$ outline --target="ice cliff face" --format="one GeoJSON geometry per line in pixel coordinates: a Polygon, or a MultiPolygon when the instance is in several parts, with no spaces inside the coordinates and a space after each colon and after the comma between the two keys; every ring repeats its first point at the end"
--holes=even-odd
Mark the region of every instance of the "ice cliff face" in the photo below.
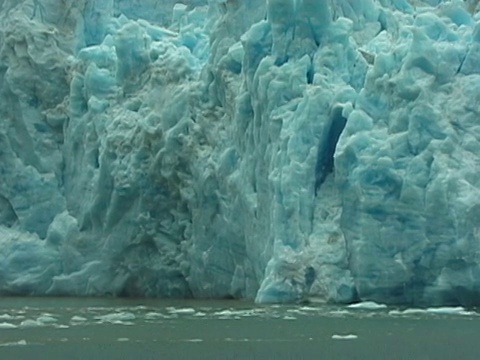
{"type": "Polygon", "coordinates": [[[389,303],[428,304],[479,304],[480,294],[480,20],[477,1],[337,0],[226,0],[190,1],[187,5],[161,0],[137,1],[129,0],[4,0],[0,5],[0,294],[246,297],[262,302],[289,302],[314,297],[333,302],[372,300],[389,303]]]}

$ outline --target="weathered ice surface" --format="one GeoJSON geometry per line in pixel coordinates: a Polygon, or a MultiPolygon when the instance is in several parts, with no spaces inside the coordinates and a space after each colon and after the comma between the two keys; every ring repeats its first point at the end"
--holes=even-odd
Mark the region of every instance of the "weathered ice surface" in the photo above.
{"type": "Polygon", "coordinates": [[[161,0],[3,0],[0,9],[0,294],[157,296],[254,298],[259,302],[293,302],[312,298],[330,302],[372,301],[421,305],[478,304],[480,297],[480,20],[478,1],[444,0],[232,0],[188,1],[183,4],[161,0]]]}

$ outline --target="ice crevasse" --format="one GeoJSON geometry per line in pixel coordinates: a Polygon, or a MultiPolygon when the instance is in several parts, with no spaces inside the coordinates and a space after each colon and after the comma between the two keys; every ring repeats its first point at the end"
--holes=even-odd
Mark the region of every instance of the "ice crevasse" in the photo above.
{"type": "Polygon", "coordinates": [[[0,295],[142,296],[149,297],[249,298],[261,302],[293,302],[313,298],[328,302],[345,303],[367,300],[393,304],[431,305],[480,304],[480,18],[478,1],[444,0],[203,0],[180,2],[161,0],[3,0],[0,15],[0,295]]]}

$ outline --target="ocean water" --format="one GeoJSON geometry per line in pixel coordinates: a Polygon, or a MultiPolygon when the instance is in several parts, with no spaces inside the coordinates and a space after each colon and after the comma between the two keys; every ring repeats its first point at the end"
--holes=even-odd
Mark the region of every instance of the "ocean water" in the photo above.
{"type": "Polygon", "coordinates": [[[412,309],[391,308],[371,303],[365,303],[358,306],[296,305],[257,305],[249,302],[227,301],[146,300],[62,298],[0,298],[0,359],[258,359],[480,359],[480,313],[460,308],[412,309]]]}

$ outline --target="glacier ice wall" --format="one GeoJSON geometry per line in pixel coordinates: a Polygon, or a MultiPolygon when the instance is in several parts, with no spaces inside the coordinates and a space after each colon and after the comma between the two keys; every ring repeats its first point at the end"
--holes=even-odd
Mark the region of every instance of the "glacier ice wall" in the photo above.
{"type": "Polygon", "coordinates": [[[350,0],[199,0],[181,4],[170,1],[99,0],[65,1],[47,0],[3,0],[0,7],[0,294],[153,296],[254,298],[260,302],[291,302],[315,297],[332,303],[365,300],[412,304],[478,304],[480,289],[480,19],[478,1],[350,0]]]}

